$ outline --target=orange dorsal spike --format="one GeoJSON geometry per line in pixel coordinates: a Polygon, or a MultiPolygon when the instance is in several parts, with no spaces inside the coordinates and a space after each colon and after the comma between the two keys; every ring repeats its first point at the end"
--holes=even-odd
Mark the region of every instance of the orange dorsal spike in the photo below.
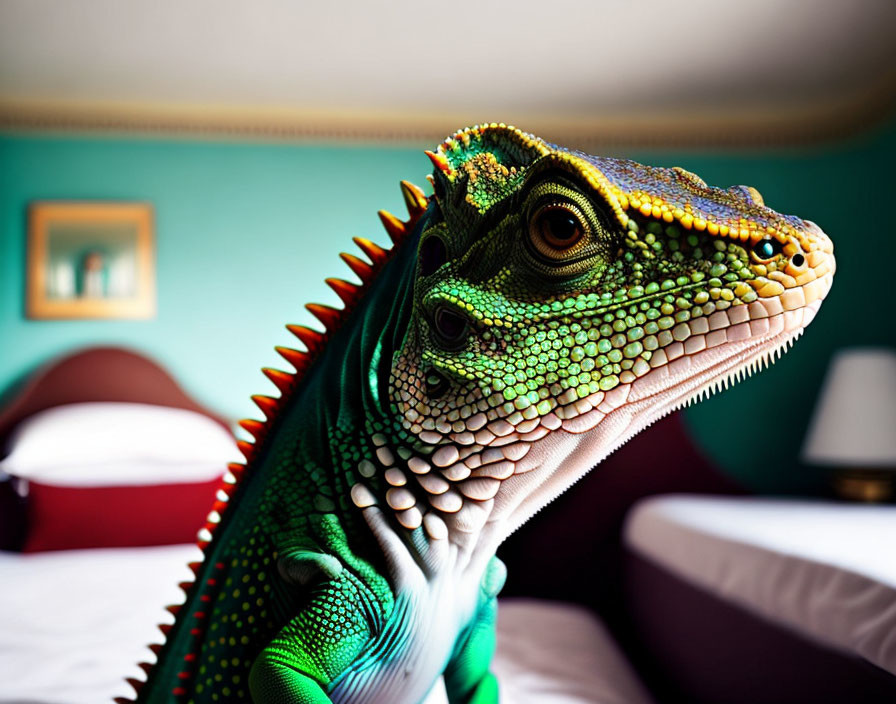
{"type": "Polygon", "coordinates": [[[248,442],[244,441],[237,441],[237,446],[240,451],[248,461],[254,453],[254,445],[248,442]]]}
{"type": "Polygon", "coordinates": [[[171,605],[164,607],[167,611],[176,617],[178,613],[181,609],[183,605],[171,605]]]}
{"type": "MultiPolygon", "coordinates": [[[[364,286],[372,281],[377,270],[389,260],[390,251],[365,238],[355,237],[354,241],[370,261],[348,253],[339,254],[356,276],[363,282],[361,286],[339,278],[329,278],[325,280],[346,306],[342,310],[326,305],[311,303],[305,306],[326,328],[323,333],[301,325],[286,325],[287,329],[303,343],[306,351],[277,346],[276,351],[296,370],[294,374],[267,367],[261,369],[282,394],[280,398],[258,395],[252,397],[269,421],[276,415],[280,402],[297,384],[329,339],[329,332],[335,330],[363,294],[364,286]]],[[[404,240],[426,210],[429,203],[424,191],[407,181],[401,181],[401,190],[410,218],[406,223],[387,211],[380,211],[379,216],[393,243],[398,244],[404,240]]],[[[231,463],[219,496],[219,502],[232,495],[246,471],[246,465],[231,463]]],[[[238,423],[260,443],[267,429],[266,424],[260,421],[248,419],[238,423]]],[[[250,465],[259,450],[257,445],[240,439],[236,444],[250,465]]],[[[209,522],[200,532],[198,543],[201,549],[209,545],[212,532],[218,524],[209,522]]],[[[436,164],[450,172],[450,166],[443,155],[427,152],[436,164]]],[[[214,510],[220,514],[225,505],[216,502],[214,510]]]]}
{"type": "Polygon", "coordinates": [[[116,697],[113,701],[117,704],[134,704],[135,700],[123,697],[116,697]]]}
{"type": "Polygon", "coordinates": [[[354,284],[338,278],[328,278],[324,280],[336,293],[346,306],[353,305],[356,301],[360,293],[360,288],[354,284]]]}
{"type": "Polygon", "coordinates": [[[138,663],[138,666],[148,675],[151,670],[152,670],[153,666],[152,664],[148,663],[138,663]]]}
{"type": "Polygon", "coordinates": [[[189,581],[191,582],[181,582],[177,585],[185,592],[186,592],[192,587],[195,582],[189,581]]]}
{"type": "Polygon", "coordinates": [[[278,400],[269,396],[259,395],[253,395],[251,398],[264,414],[266,418],[270,419],[275,415],[278,407],[278,400]]]}
{"type": "Polygon", "coordinates": [[[373,270],[370,264],[353,255],[346,253],[341,253],[340,256],[352,270],[362,281],[366,283],[372,278],[373,270]]]}
{"type": "Polygon", "coordinates": [[[441,171],[445,174],[450,176],[453,170],[444,155],[425,150],[425,153],[432,163],[434,167],[441,171]]]}
{"type": "Polygon", "coordinates": [[[160,624],[158,627],[162,634],[166,636],[167,637],[173,627],[169,624],[160,624]]]}
{"type": "Polygon", "coordinates": [[[400,186],[410,216],[413,220],[422,215],[427,206],[428,201],[423,190],[408,181],[401,181],[400,186]]]}
{"type": "Polygon", "coordinates": [[[135,692],[139,693],[145,683],[144,681],[141,681],[134,678],[126,678],[126,681],[134,688],[135,692]]]}
{"type": "Polygon", "coordinates": [[[261,370],[274,384],[283,395],[291,388],[294,381],[294,375],[275,369],[266,367],[261,370]]]}
{"type": "Polygon", "coordinates": [[[310,360],[307,353],[290,348],[278,346],[274,349],[300,373],[306,369],[310,360]]]}
{"type": "Polygon", "coordinates": [[[384,210],[379,210],[378,214],[387,232],[394,243],[399,244],[405,238],[407,231],[405,224],[395,216],[384,210]]]}
{"type": "Polygon", "coordinates": [[[194,561],[196,562],[191,562],[187,565],[190,570],[196,575],[199,571],[202,565],[202,561],[194,561]]]}
{"type": "Polygon", "coordinates": [[[305,307],[310,312],[324,325],[327,330],[334,330],[338,325],[342,316],[342,311],[325,305],[313,303],[308,303],[305,307]]]}
{"type": "Polygon", "coordinates": [[[266,428],[262,422],[252,419],[243,419],[238,421],[238,425],[252,435],[256,440],[263,436],[266,428]]]}
{"type": "Polygon", "coordinates": [[[147,647],[156,655],[158,655],[162,649],[163,646],[160,644],[151,644],[147,647]]]}
{"type": "Polygon", "coordinates": [[[369,259],[377,266],[385,262],[388,258],[389,252],[368,239],[354,236],[353,240],[369,259]]]}
{"type": "Polygon", "coordinates": [[[323,334],[310,328],[303,326],[290,324],[285,327],[301,341],[310,352],[315,351],[322,345],[324,337],[323,334]]]}

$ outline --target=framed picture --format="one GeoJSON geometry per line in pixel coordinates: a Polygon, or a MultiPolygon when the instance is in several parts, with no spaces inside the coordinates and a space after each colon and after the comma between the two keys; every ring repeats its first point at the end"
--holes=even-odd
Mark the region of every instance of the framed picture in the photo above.
{"type": "Polygon", "coordinates": [[[29,207],[26,313],[29,318],[41,319],[88,318],[148,318],[156,315],[153,219],[151,205],[144,203],[55,202],[35,202],[29,207]]]}

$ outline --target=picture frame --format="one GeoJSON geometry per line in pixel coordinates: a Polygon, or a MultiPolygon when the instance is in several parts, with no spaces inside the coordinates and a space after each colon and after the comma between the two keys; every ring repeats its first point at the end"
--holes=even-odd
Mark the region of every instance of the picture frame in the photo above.
{"type": "Polygon", "coordinates": [[[28,212],[26,315],[32,319],[51,319],[120,318],[143,319],[154,317],[156,309],[155,261],[152,205],[140,202],[97,202],[41,201],[30,204],[28,212]]]}

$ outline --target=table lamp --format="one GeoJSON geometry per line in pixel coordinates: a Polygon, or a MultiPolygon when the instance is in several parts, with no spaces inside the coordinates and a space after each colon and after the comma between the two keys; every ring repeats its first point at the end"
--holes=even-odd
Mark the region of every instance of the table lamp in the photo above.
{"type": "Polygon", "coordinates": [[[809,463],[831,467],[833,487],[841,497],[854,500],[881,502],[891,500],[896,492],[896,349],[868,347],[844,349],[836,353],[829,366],[803,448],[803,459],[809,463]]]}

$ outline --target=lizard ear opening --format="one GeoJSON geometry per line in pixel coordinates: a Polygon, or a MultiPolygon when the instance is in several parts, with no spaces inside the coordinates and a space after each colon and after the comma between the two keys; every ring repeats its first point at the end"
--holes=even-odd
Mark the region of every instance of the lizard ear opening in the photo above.
{"type": "Polygon", "coordinates": [[[429,276],[447,262],[447,250],[444,242],[437,234],[431,234],[426,237],[421,244],[419,252],[420,272],[421,276],[429,276]]]}
{"type": "Polygon", "coordinates": [[[426,376],[425,384],[427,396],[433,400],[440,398],[448,390],[450,383],[446,377],[437,371],[431,369],[426,376]]]}

